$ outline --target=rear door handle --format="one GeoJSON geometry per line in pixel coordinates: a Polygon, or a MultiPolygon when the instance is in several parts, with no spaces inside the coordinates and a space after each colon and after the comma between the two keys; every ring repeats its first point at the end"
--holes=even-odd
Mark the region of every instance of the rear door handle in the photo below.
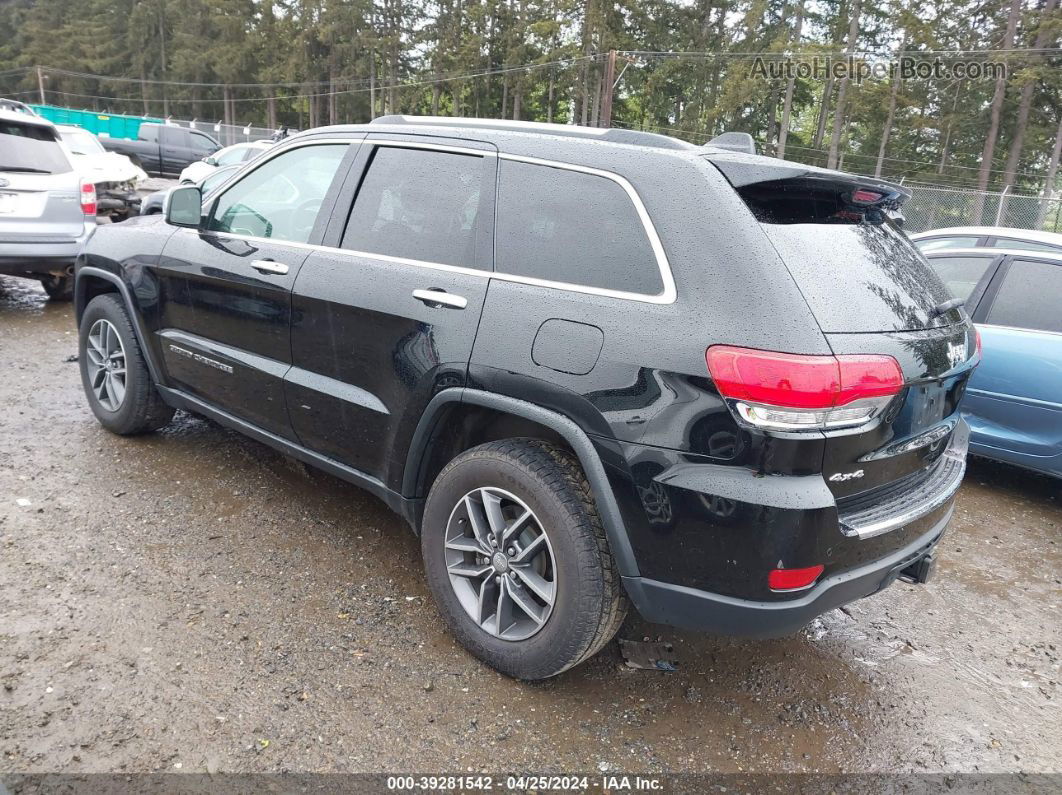
{"type": "Polygon", "coordinates": [[[412,293],[413,297],[434,308],[439,306],[457,309],[462,309],[466,308],[468,302],[466,298],[462,296],[451,294],[441,290],[425,289],[415,289],[412,293]]]}
{"type": "Polygon", "coordinates": [[[289,273],[289,268],[287,264],[276,262],[272,260],[255,260],[251,262],[251,267],[260,272],[266,274],[285,275],[289,273]]]}

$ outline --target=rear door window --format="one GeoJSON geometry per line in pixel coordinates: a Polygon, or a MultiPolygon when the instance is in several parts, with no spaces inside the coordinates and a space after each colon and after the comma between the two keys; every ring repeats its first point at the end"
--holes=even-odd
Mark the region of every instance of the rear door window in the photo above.
{"type": "Polygon", "coordinates": [[[949,249],[970,248],[977,247],[980,236],[951,236],[949,237],[937,237],[915,241],[916,246],[921,250],[925,252],[949,249]]]}
{"type": "Polygon", "coordinates": [[[35,124],[23,124],[13,121],[0,121],[0,172],[49,174],[66,173],[73,169],[56,138],[56,134],[52,128],[35,124]]]}
{"type": "Polygon", "coordinates": [[[1062,265],[1042,261],[1015,259],[1010,265],[988,311],[984,322],[995,325],[1058,333],[1062,333],[1062,310],[1059,305],[1062,294],[1062,265]]]}
{"type": "Polygon", "coordinates": [[[609,177],[546,165],[503,159],[499,165],[499,179],[495,252],[496,270],[503,273],[560,283],[646,295],[658,295],[664,287],[659,264],[633,201],[621,185],[609,177]]]}
{"type": "Polygon", "coordinates": [[[189,148],[190,145],[188,132],[182,128],[174,126],[159,126],[162,145],[170,147],[178,147],[189,148]]]}
{"type": "Polygon", "coordinates": [[[989,245],[996,248],[1018,249],[1029,251],[1036,251],[1057,252],[1062,251],[1062,245],[1054,245],[1023,240],[1015,238],[995,238],[989,245]]]}
{"type": "Polygon", "coordinates": [[[997,256],[936,256],[929,259],[931,266],[955,298],[959,298],[965,301],[969,298],[991,264],[997,256]]]}
{"type": "Polygon", "coordinates": [[[377,146],[354,202],[341,244],[342,248],[364,253],[465,267],[475,267],[477,230],[482,220],[480,216],[484,172],[484,156],[416,148],[377,146]]]}

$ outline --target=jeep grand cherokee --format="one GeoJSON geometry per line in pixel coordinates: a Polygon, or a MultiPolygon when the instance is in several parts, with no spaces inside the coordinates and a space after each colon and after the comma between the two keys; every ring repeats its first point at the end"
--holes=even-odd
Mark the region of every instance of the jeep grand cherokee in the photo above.
{"type": "Polygon", "coordinates": [[[925,580],[963,474],[968,432],[957,408],[979,352],[971,323],[896,224],[905,192],[887,183],[725,149],[629,131],[467,120],[389,117],[372,124],[314,129],[278,144],[205,202],[196,186],[174,189],[163,215],[100,228],[78,260],[76,292],[83,383],[91,408],[104,427],[123,435],[161,428],[179,408],[204,415],[377,494],[419,533],[427,579],[443,618],[466,648],[502,672],[529,680],[555,675],[596,653],[616,633],[630,602],[646,619],[718,633],[770,636],[794,632],[823,611],[879,591],[897,578],[925,580]]]}

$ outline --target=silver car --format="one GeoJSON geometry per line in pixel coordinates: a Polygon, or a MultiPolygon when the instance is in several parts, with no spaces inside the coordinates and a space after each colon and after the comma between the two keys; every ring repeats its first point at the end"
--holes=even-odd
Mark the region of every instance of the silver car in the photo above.
{"type": "Polygon", "coordinates": [[[83,244],[96,227],[96,193],[92,183],[78,176],[59,140],[57,130],[50,122],[36,116],[0,109],[0,274],[20,276],[40,280],[52,300],[69,300],[72,296],[74,261],[83,244]]]}

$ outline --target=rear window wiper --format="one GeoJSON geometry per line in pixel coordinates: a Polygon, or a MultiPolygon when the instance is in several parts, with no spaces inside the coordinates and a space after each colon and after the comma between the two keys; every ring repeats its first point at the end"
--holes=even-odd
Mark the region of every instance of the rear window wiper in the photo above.
{"type": "Polygon", "coordinates": [[[960,298],[954,298],[936,305],[931,311],[930,318],[933,319],[943,315],[950,311],[957,309],[965,305],[965,300],[960,298]]]}
{"type": "Polygon", "coordinates": [[[14,173],[29,173],[52,174],[50,170],[28,167],[0,165],[0,171],[4,171],[14,173]]]}

